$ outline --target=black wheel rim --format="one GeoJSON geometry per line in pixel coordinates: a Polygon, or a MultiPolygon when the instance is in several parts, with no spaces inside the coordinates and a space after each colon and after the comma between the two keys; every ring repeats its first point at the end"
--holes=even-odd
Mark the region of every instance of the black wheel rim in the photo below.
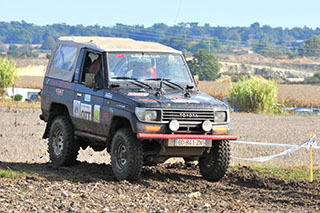
{"type": "Polygon", "coordinates": [[[115,154],[115,158],[117,167],[121,170],[124,169],[127,163],[127,151],[126,146],[122,143],[124,142],[120,142],[118,146],[117,147],[115,154]]]}
{"type": "Polygon", "coordinates": [[[53,136],[53,141],[52,145],[54,153],[56,156],[60,156],[62,154],[64,142],[64,139],[62,130],[59,128],[58,128],[54,131],[53,136]]]}

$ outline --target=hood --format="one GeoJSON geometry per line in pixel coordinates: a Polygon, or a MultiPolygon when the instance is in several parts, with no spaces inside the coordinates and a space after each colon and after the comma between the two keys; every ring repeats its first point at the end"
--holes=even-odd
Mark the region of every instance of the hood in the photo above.
{"type": "Polygon", "coordinates": [[[181,108],[179,109],[188,108],[203,108],[205,109],[210,108],[214,108],[227,109],[228,108],[226,104],[206,94],[199,91],[193,90],[186,91],[172,90],[167,90],[159,96],[157,90],[147,90],[149,91],[141,90],[127,90],[123,88],[120,90],[113,91],[117,94],[136,103],[138,107],[163,108],[181,108]]]}

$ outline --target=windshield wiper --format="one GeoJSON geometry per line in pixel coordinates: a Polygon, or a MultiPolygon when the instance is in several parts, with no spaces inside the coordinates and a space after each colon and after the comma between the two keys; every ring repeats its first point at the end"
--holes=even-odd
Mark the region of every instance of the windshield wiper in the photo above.
{"type": "Polygon", "coordinates": [[[111,79],[120,80],[134,80],[132,81],[134,82],[130,81],[131,83],[144,88],[153,89],[151,86],[143,82],[138,80],[137,78],[127,77],[121,76],[123,77],[114,77],[111,79]]]}
{"type": "Polygon", "coordinates": [[[179,89],[184,90],[184,88],[180,86],[180,85],[173,82],[171,82],[169,78],[149,78],[151,79],[146,79],[144,80],[157,81],[164,81],[164,83],[172,88],[173,88],[173,87],[169,85],[174,85],[176,89],[178,87],[179,89]]]}

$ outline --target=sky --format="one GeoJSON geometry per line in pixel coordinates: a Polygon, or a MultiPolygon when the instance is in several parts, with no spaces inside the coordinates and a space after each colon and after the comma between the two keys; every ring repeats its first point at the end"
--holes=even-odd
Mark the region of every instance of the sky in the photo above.
{"type": "Polygon", "coordinates": [[[202,26],[207,23],[213,26],[224,26],[228,27],[237,26],[249,26],[255,22],[259,22],[261,26],[266,25],[273,27],[281,27],[285,28],[302,27],[307,26],[315,29],[320,26],[320,0],[148,0],[52,0],[3,0],[0,9],[0,21],[10,22],[23,20],[27,22],[42,26],[55,23],[63,23],[71,25],[81,24],[85,26],[99,24],[97,25],[110,27],[119,23],[129,25],[142,25],[149,27],[156,23],[163,23],[169,26],[173,26],[182,22],[197,22],[202,26]]]}

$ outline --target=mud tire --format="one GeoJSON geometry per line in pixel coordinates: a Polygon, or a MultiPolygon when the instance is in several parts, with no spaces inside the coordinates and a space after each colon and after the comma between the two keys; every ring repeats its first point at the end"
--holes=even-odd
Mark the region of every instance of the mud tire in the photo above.
{"type": "Polygon", "coordinates": [[[112,141],[111,148],[111,159],[112,169],[115,176],[119,181],[123,180],[134,181],[139,179],[141,174],[143,162],[143,150],[142,145],[137,139],[131,130],[132,129],[125,128],[123,129],[119,129],[115,134],[112,141]]]}
{"type": "Polygon", "coordinates": [[[213,147],[211,148],[210,153],[205,152],[201,158],[199,160],[199,164],[200,172],[204,178],[210,181],[219,181],[226,173],[229,166],[230,158],[230,145],[228,140],[223,140],[225,141],[213,141],[213,147]]]}
{"type": "Polygon", "coordinates": [[[49,135],[48,150],[50,159],[52,164],[55,168],[63,166],[70,166],[76,163],[77,156],[80,148],[78,142],[74,138],[74,131],[73,126],[69,118],[65,116],[57,116],[53,121],[49,131],[49,135]]]}

